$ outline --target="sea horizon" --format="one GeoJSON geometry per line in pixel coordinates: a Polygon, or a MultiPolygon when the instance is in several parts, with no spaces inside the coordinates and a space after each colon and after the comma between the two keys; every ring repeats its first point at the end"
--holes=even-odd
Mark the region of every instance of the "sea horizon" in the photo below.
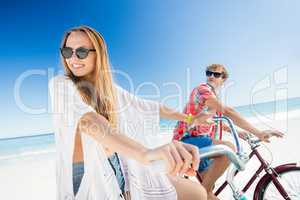
{"type": "MultiPolygon", "coordinates": [[[[55,152],[55,144],[54,133],[50,133],[36,134],[16,137],[4,138],[0,138],[0,161],[17,158],[25,156],[30,156],[38,154],[53,153],[55,152]]],[[[283,115],[287,112],[298,110],[300,111],[300,97],[296,97],[285,100],[273,101],[261,103],[250,105],[246,105],[235,107],[235,109],[248,119],[256,117],[255,114],[257,115],[257,111],[263,115],[269,115],[274,113],[274,105],[276,102],[276,113],[279,115],[283,115]],[[286,110],[282,110],[285,106],[286,110]],[[254,114],[253,108],[255,108],[255,112],[254,114]]],[[[175,121],[165,120],[160,120],[160,126],[165,128],[163,130],[168,132],[172,130],[176,123],[175,121]],[[168,128],[166,130],[166,123],[168,128]]]]}

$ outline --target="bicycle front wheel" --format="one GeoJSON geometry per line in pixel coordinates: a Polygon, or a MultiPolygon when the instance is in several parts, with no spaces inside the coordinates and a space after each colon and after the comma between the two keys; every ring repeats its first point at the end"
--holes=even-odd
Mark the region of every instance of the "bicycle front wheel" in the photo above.
{"type": "MultiPolygon", "coordinates": [[[[294,166],[294,167],[287,168],[283,171],[277,172],[278,176],[277,178],[279,182],[287,193],[289,197],[285,199],[297,200],[300,200],[300,167],[298,167],[294,166]]],[[[283,197],[274,184],[271,177],[265,181],[259,189],[258,191],[257,200],[282,200],[286,198],[283,198],[283,197]]]]}

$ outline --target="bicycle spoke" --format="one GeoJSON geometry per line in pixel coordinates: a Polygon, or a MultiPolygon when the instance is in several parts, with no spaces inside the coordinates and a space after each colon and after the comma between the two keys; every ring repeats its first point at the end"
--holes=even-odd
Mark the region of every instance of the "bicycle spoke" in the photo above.
{"type": "MultiPolygon", "coordinates": [[[[291,172],[282,173],[278,179],[278,180],[282,185],[292,200],[295,199],[300,199],[300,171],[289,171],[291,172]]],[[[281,195],[277,189],[273,182],[269,182],[271,183],[266,187],[265,193],[263,199],[266,200],[276,200],[283,199],[281,195]]]]}

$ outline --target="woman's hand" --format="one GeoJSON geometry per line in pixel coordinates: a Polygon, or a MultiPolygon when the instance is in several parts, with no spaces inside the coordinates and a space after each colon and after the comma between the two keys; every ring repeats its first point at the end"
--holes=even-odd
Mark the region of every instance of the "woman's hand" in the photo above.
{"type": "Polygon", "coordinates": [[[214,115],[215,114],[205,113],[201,113],[199,114],[195,116],[194,115],[191,124],[190,122],[190,127],[206,124],[211,124],[216,123],[211,119],[214,115]]]}
{"type": "Polygon", "coordinates": [[[256,135],[261,141],[269,143],[270,141],[269,139],[274,136],[279,137],[277,138],[282,138],[284,135],[285,134],[281,132],[276,130],[266,130],[264,131],[260,131],[262,132],[258,135],[256,135]]]}
{"type": "Polygon", "coordinates": [[[199,151],[197,147],[193,145],[187,144],[177,141],[173,141],[173,142],[157,148],[146,151],[145,155],[146,163],[149,163],[148,164],[152,161],[160,160],[164,160],[166,162],[167,166],[168,172],[171,176],[175,176],[179,173],[180,174],[185,174],[189,176],[193,176],[195,175],[195,171],[198,170],[200,159],[199,151]]]}

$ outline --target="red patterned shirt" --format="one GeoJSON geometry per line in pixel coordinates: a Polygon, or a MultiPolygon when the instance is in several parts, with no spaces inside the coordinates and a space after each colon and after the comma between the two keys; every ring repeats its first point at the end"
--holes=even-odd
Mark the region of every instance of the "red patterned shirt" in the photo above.
{"type": "MultiPolygon", "coordinates": [[[[205,105],[205,100],[206,100],[210,97],[215,95],[211,87],[206,83],[203,83],[193,89],[190,95],[189,100],[185,107],[183,111],[186,114],[192,114],[193,116],[198,114],[207,109],[205,105]]],[[[187,123],[183,121],[178,121],[173,132],[174,134],[173,139],[175,140],[179,140],[184,136],[186,135],[197,136],[206,134],[213,135],[216,129],[216,125],[214,124],[208,125],[210,124],[202,124],[197,126],[190,129],[188,129],[187,123]]]]}

